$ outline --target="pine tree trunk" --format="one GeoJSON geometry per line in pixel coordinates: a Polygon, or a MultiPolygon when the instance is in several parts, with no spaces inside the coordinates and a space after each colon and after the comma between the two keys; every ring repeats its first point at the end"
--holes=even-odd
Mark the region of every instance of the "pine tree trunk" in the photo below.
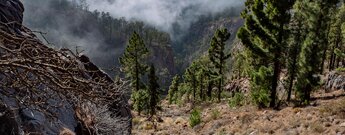
{"type": "MultiPolygon", "coordinates": [[[[278,84],[280,73],[280,60],[281,50],[280,46],[277,46],[277,48],[274,53],[274,72],[272,80],[272,86],[270,98],[271,98],[270,107],[272,108],[276,107],[276,97],[278,84]]],[[[284,22],[281,22],[280,25],[280,30],[278,40],[278,45],[280,45],[282,44],[283,36],[284,26],[284,22]]]]}
{"type": "Polygon", "coordinates": [[[323,54],[322,58],[322,62],[320,68],[321,66],[320,73],[321,74],[323,74],[324,70],[324,66],[326,58],[326,53],[328,49],[327,47],[325,48],[324,49],[322,56],[323,54]]]}
{"type": "MultiPolygon", "coordinates": [[[[207,96],[208,96],[210,100],[212,97],[212,91],[213,85],[213,81],[210,81],[208,84],[207,96]]],[[[210,77],[208,77],[208,80],[210,80],[210,77]]]]}
{"type": "Polygon", "coordinates": [[[197,88],[196,84],[196,80],[193,75],[193,102],[195,102],[196,96],[196,86],[197,88]]]}
{"type": "Polygon", "coordinates": [[[273,108],[275,107],[276,103],[276,96],[279,77],[280,71],[280,67],[279,54],[278,56],[279,52],[276,52],[275,57],[276,57],[274,63],[274,74],[272,80],[272,86],[270,98],[271,98],[270,107],[273,108]]]}
{"type": "Polygon", "coordinates": [[[333,46],[331,50],[331,55],[329,63],[329,71],[332,71],[334,66],[334,61],[335,57],[334,52],[335,47],[333,46]]]}
{"type": "Polygon", "coordinates": [[[327,31],[325,40],[324,44],[324,48],[322,49],[324,49],[322,57],[322,62],[320,68],[321,66],[320,73],[321,74],[323,74],[324,70],[324,67],[326,59],[327,51],[329,48],[328,46],[329,40],[328,41],[330,31],[331,29],[330,28],[330,24],[328,24],[327,27],[327,31]]]}
{"type": "Polygon", "coordinates": [[[204,96],[202,95],[204,95],[203,90],[203,79],[204,79],[202,75],[200,78],[200,99],[203,100],[204,100],[204,96]]]}
{"type": "Polygon", "coordinates": [[[289,84],[288,93],[287,101],[290,101],[291,99],[291,95],[293,86],[293,82],[295,77],[296,71],[295,73],[296,69],[296,65],[297,59],[295,58],[293,63],[295,64],[293,65],[289,80],[289,84]]]}
{"type": "MultiPolygon", "coordinates": [[[[295,43],[293,47],[292,58],[293,61],[291,67],[290,66],[291,70],[291,71],[289,79],[288,94],[287,101],[290,101],[291,100],[291,96],[294,82],[293,84],[293,82],[295,78],[297,67],[297,60],[300,50],[300,48],[299,50],[301,44],[299,43],[295,43]]],[[[296,34],[297,36],[297,37],[296,41],[299,42],[301,37],[300,38],[301,33],[299,29],[296,34]]],[[[302,23],[299,23],[299,27],[300,25],[302,23]]]]}

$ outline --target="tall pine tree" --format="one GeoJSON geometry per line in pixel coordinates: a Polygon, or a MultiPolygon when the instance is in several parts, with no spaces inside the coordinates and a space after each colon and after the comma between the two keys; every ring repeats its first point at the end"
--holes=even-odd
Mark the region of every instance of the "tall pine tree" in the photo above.
{"type": "MultiPolygon", "coordinates": [[[[240,29],[238,33],[238,37],[242,40],[243,44],[252,52],[257,60],[257,67],[255,72],[258,72],[259,69],[267,69],[265,68],[259,68],[262,67],[273,68],[273,76],[265,75],[271,85],[270,92],[270,107],[276,107],[276,94],[279,78],[281,72],[281,68],[284,60],[282,59],[284,55],[283,50],[287,45],[287,41],[288,32],[287,25],[290,21],[291,16],[290,11],[294,3],[294,0],[248,0],[246,3],[246,8],[242,14],[242,16],[245,20],[245,26],[240,29]]],[[[256,84],[252,82],[253,86],[261,84],[256,84]]]]}
{"type": "Polygon", "coordinates": [[[217,70],[218,86],[218,91],[217,95],[218,97],[218,101],[220,101],[221,97],[221,93],[223,88],[224,76],[225,65],[226,59],[230,58],[231,55],[225,53],[225,47],[226,43],[225,43],[230,37],[231,36],[227,29],[218,29],[215,34],[211,41],[211,45],[209,49],[209,59],[210,59],[212,64],[214,65],[217,70]]]}
{"type": "Polygon", "coordinates": [[[177,97],[180,78],[177,74],[173,79],[171,86],[169,88],[168,96],[169,100],[169,104],[176,103],[177,97]]]}
{"type": "Polygon", "coordinates": [[[156,112],[160,99],[159,95],[160,95],[158,80],[158,78],[155,73],[155,68],[153,64],[151,64],[151,65],[148,78],[149,79],[148,90],[149,103],[148,108],[149,106],[148,110],[151,118],[156,114],[156,112]]]}
{"type": "Polygon", "coordinates": [[[145,87],[141,80],[141,76],[145,74],[147,71],[148,66],[146,65],[145,60],[146,56],[149,52],[144,43],[144,42],[138,33],[134,32],[130,39],[125,51],[123,55],[119,60],[122,66],[121,70],[126,74],[126,78],[130,79],[131,80],[132,94],[132,99],[134,107],[138,112],[140,116],[141,111],[145,109],[145,104],[147,95],[145,90],[143,90],[145,87]]]}
{"type": "Polygon", "coordinates": [[[123,55],[119,60],[122,66],[122,70],[126,73],[126,77],[130,78],[131,80],[131,84],[133,88],[134,91],[139,91],[142,85],[140,80],[142,74],[143,76],[146,72],[148,67],[145,63],[145,59],[147,55],[149,52],[145,45],[143,40],[137,32],[134,32],[130,39],[125,51],[123,55]]]}
{"type": "Polygon", "coordinates": [[[299,69],[298,64],[300,52],[301,52],[302,44],[306,36],[306,26],[304,25],[306,22],[305,18],[303,17],[303,13],[299,11],[300,9],[299,7],[301,3],[300,2],[296,2],[294,6],[294,10],[295,12],[292,17],[290,24],[290,36],[288,44],[288,48],[287,63],[287,70],[288,70],[286,83],[286,89],[288,90],[288,94],[287,101],[291,101],[291,96],[293,89],[295,79],[299,69]]]}
{"type": "Polygon", "coordinates": [[[330,0],[326,1],[322,0],[302,0],[298,1],[300,10],[296,10],[302,13],[307,21],[306,23],[307,25],[307,30],[308,32],[302,46],[299,63],[299,71],[297,77],[297,81],[296,85],[299,96],[304,103],[309,103],[310,99],[310,95],[313,89],[315,89],[319,84],[320,79],[318,76],[322,68],[322,61],[323,55],[328,43],[327,38],[328,33],[327,29],[330,21],[327,16],[332,5],[336,4],[338,0],[330,0]]]}

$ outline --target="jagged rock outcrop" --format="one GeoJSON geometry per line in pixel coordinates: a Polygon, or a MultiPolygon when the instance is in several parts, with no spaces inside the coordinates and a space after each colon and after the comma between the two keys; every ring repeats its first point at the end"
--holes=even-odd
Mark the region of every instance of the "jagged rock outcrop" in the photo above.
{"type": "Polygon", "coordinates": [[[84,55],[76,55],[67,49],[55,50],[46,46],[27,28],[21,25],[24,8],[19,0],[0,0],[0,88],[0,134],[41,134],[46,135],[69,134],[130,134],[131,130],[131,116],[129,107],[123,93],[127,88],[127,84],[122,81],[114,83],[111,78],[97,67],[84,55]]]}
{"type": "Polygon", "coordinates": [[[331,72],[330,72],[327,77],[327,80],[325,80],[325,86],[324,86],[326,91],[329,92],[335,90],[345,90],[345,72],[335,71],[331,72]]]}

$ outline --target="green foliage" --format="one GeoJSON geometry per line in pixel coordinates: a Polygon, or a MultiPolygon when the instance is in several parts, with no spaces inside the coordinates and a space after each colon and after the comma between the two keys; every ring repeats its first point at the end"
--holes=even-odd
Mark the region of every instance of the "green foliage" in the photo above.
{"type": "Polygon", "coordinates": [[[271,99],[269,91],[271,84],[271,82],[266,80],[270,80],[273,75],[273,72],[271,68],[261,67],[260,68],[257,72],[253,72],[252,75],[251,88],[251,96],[253,103],[257,105],[261,108],[264,107],[268,107],[269,103],[270,103],[271,99]]]}
{"type": "Polygon", "coordinates": [[[146,72],[148,67],[145,62],[146,61],[145,59],[148,53],[149,53],[148,50],[145,45],[144,42],[140,36],[137,32],[134,32],[131,38],[130,39],[125,51],[122,57],[118,58],[122,66],[122,70],[126,73],[126,77],[130,79],[131,79],[131,84],[133,88],[133,90],[137,91],[142,87],[140,79],[142,74],[143,76],[146,72]]]}
{"type": "Polygon", "coordinates": [[[340,50],[341,49],[336,48],[334,51],[335,55],[343,59],[345,58],[345,52],[340,50]]]}
{"type": "MultiPolygon", "coordinates": [[[[264,67],[273,69],[273,76],[268,75],[264,75],[260,78],[265,78],[265,80],[261,80],[264,86],[259,86],[262,84],[256,82],[252,83],[252,89],[255,91],[270,90],[270,107],[276,107],[276,92],[278,84],[279,76],[281,72],[281,67],[283,64],[283,56],[284,54],[282,50],[287,47],[287,38],[289,31],[286,26],[289,24],[291,16],[290,11],[295,1],[287,1],[283,0],[279,1],[257,0],[250,0],[245,3],[246,7],[241,16],[245,19],[245,25],[239,30],[238,35],[244,45],[253,53],[252,58],[256,61],[254,67],[259,68],[264,67]],[[268,83],[271,86],[267,86],[268,83]]],[[[254,72],[258,71],[254,68],[254,72]]],[[[255,75],[254,80],[255,82],[255,75]]]]}
{"type": "MultiPolygon", "coordinates": [[[[288,69],[287,77],[285,81],[285,87],[288,91],[288,94],[287,101],[290,101],[292,92],[294,87],[294,81],[298,72],[299,68],[298,66],[299,56],[301,52],[301,47],[307,33],[305,24],[305,20],[300,12],[296,12],[298,13],[293,14],[292,19],[291,19],[289,28],[290,30],[290,34],[288,42],[288,52],[286,61],[287,63],[287,71],[288,69]]],[[[295,2],[294,9],[299,6],[299,2],[295,2]]]]}
{"type": "Polygon", "coordinates": [[[180,84],[184,87],[179,88],[180,93],[181,95],[179,96],[185,96],[189,99],[192,95],[193,99],[193,102],[200,101],[205,101],[207,95],[210,99],[212,97],[212,93],[213,83],[217,78],[216,73],[212,71],[215,70],[211,67],[213,66],[210,64],[210,61],[207,56],[204,56],[194,61],[191,66],[187,68],[183,76],[183,83],[180,84]]]}
{"type": "Polygon", "coordinates": [[[141,113],[141,112],[145,111],[148,107],[149,101],[148,103],[149,99],[149,94],[147,90],[145,89],[141,89],[138,91],[133,91],[131,97],[132,102],[133,100],[133,106],[134,110],[138,112],[140,115],[141,113]]]}
{"type": "Polygon", "coordinates": [[[337,4],[337,1],[331,0],[326,2],[321,0],[311,1],[299,1],[295,4],[299,5],[296,10],[297,14],[301,14],[307,24],[307,28],[306,28],[308,32],[303,42],[300,56],[299,65],[299,71],[297,77],[296,87],[298,92],[299,97],[303,103],[309,103],[310,99],[310,95],[313,90],[319,85],[320,79],[318,75],[322,70],[323,64],[322,66],[323,60],[323,53],[327,47],[328,39],[327,35],[327,30],[330,24],[330,19],[328,18],[328,14],[331,8],[337,4]]]}
{"type": "Polygon", "coordinates": [[[209,50],[209,58],[211,62],[216,70],[216,75],[218,79],[218,100],[220,103],[221,93],[223,88],[224,76],[224,72],[226,59],[230,58],[231,54],[225,54],[225,49],[226,41],[229,40],[229,39],[231,35],[226,28],[224,29],[218,29],[215,33],[214,37],[212,38],[211,43],[209,50]]]}
{"type": "Polygon", "coordinates": [[[148,77],[149,81],[148,90],[149,97],[148,101],[149,103],[148,108],[147,108],[149,113],[151,117],[156,114],[156,111],[158,107],[158,103],[160,102],[160,98],[159,96],[160,94],[159,89],[158,78],[155,74],[155,68],[153,64],[151,64],[150,71],[148,77]]]}
{"type": "Polygon", "coordinates": [[[177,94],[178,91],[180,78],[177,74],[173,79],[171,86],[170,85],[168,94],[169,104],[175,103],[175,105],[177,100],[178,96],[177,98],[178,94],[177,96],[178,92],[177,94]]]}
{"type": "MultiPolygon", "coordinates": [[[[196,99],[196,95],[197,85],[198,81],[196,76],[196,72],[198,69],[196,68],[198,68],[194,62],[193,63],[188,69],[187,68],[184,76],[184,78],[185,82],[189,88],[190,89],[188,93],[189,94],[192,93],[193,99],[193,103],[196,99]]],[[[186,95],[188,96],[190,95],[186,95]]]]}
{"type": "Polygon", "coordinates": [[[250,56],[248,50],[244,48],[240,48],[243,45],[241,44],[237,45],[233,48],[238,48],[240,49],[234,50],[232,50],[232,69],[232,76],[235,78],[249,77],[252,69],[254,68],[252,66],[253,60],[250,56]]]}
{"type": "Polygon", "coordinates": [[[261,108],[268,107],[269,105],[270,99],[269,92],[266,90],[255,90],[257,91],[252,91],[251,94],[251,98],[253,103],[257,105],[257,106],[261,108]]]}
{"type": "Polygon", "coordinates": [[[245,103],[245,97],[243,93],[238,92],[236,93],[235,93],[233,97],[229,100],[229,106],[232,107],[243,106],[245,103]]]}
{"type": "Polygon", "coordinates": [[[189,122],[190,122],[190,126],[193,127],[201,123],[201,111],[198,109],[193,109],[190,115],[189,122]]]}
{"type": "Polygon", "coordinates": [[[144,43],[140,36],[135,31],[129,41],[129,43],[123,55],[119,60],[122,66],[123,73],[124,71],[125,73],[127,78],[129,78],[131,82],[132,90],[132,99],[134,107],[139,113],[140,114],[143,110],[148,108],[148,94],[151,94],[144,90],[142,89],[146,87],[145,86],[141,81],[141,76],[145,74],[147,70],[147,66],[145,62],[145,57],[148,53],[148,49],[146,48],[144,43]]]}

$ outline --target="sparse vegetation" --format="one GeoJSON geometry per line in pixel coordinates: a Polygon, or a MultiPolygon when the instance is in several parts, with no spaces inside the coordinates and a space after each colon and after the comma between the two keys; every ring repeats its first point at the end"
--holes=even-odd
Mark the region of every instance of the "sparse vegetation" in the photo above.
{"type": "Polygon", "coordinates": [[[191,113],[189,118],[190,126],[193,127],[201,123],[201,111],[198,109],[193,109],[191,113]]]}
{"type": "Polygon", "coordinates": [[[211,118],[214,120],[218,119],[220,117],[220,113],[218,109],[212,109],[211,114],[211,118]]]}
{"type": "Polygon", "coordinates": [[[233,97],[229,100],[229,105],[230,107],[234,107],[241,106],[245,104],[245,97],[243,93],[238,92],[236,93],[235,93],[233,97]]]}

